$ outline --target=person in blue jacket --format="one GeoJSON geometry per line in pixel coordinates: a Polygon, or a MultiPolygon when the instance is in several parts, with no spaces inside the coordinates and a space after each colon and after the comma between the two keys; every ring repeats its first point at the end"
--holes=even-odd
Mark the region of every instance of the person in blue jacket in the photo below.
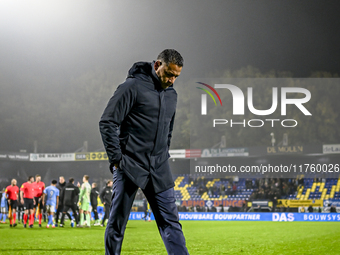
{"type": "Polygon", "coordinates": [[[8,212],[8,207],[6,195],[5,190],[1,191],[1,196],[0,213],[0,222],[2,223],[6,223],[6,219],[7,215],[6,213],[8,212]],[[1,220],[2,217],[2,222],[1,220]]]}
{"type": "Polygon", "coordinates": [[[174,184],[168,161],[170,144],[174,122],[177,100],[177,93],[172,85],[181,72],[183,65],[183,58],[175,49],[166,49],[159,54],[156,61],[150,62],[136,62],[129,71],[126,81],[119,86],[108,103],[99,123],[102,138],[110,163],[110,169],[113,174],[113,196],[110,214],[105,234],[105,248],[106,254],[120,254],[124,233],[134,198],[139,186],[145,195],[152,209],[160,233],[168,253],[177,255],[188,254],[179,218],[174,196],[174,184]]]}

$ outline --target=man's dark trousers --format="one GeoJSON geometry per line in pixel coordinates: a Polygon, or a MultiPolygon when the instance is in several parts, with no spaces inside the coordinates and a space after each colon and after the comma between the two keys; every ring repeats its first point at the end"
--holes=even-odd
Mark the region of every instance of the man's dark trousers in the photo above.
{"type": "Polygon", "coordinates": [[[69,209],[71,209],[77,225],[78,225],[79,220],[78,215],[77,208],[76,204],[72,204],[74,205],[64,205],[63,208],[63,213],[62,215],[60,224],[64,224],[64,223],[65,214],[69,214],[67,213],[69,209]]]}
{"type": "MultiPolygon", "coordinates": [[[[105,237],[105,255],[115,255],[120,254],[124,233],[131,209],[138,187],[126,176],[122,170],[116,169],[113,173],[113,196],[108,223],[106,228],[105,237]]],[[[185,255],[189,254],[185,244],[185,240],[179,220],[177,208],[175,202],[173,187],[167,190],[156,194],[153,189],[151,180],[149,183],[143,191],[149,203],[154,214],[159,231],[162,238],[168,254],[179,255],[185,255]]]]}
{"type": "MultiPolygon", "coordinates": [[[[55,223],[58,224],[60,212],[61,214],[63,211],[63,206],[61,206],[59,205],[57,209],[56,215],[56,219],[55,223]]],[[[71,221],[72,219],[69,213],[67,212],[66,214],[71,221]]]]}
{"type": "Polygon", "coordinates": [[[92,207],[92,211],[94,215],[94,218],[96,221],[99,220],[97,208],[97,204],[93,204],[92,207]]]}
{"type": "Polygon", "coordinates": [[[110,209],[110,205],[106,203],[104,205],[104,209],[105,213],[103,219],[102,218],[102,223],[100,223],[104,226],[106,218],[107,219],[109,219],[110,209]]]}

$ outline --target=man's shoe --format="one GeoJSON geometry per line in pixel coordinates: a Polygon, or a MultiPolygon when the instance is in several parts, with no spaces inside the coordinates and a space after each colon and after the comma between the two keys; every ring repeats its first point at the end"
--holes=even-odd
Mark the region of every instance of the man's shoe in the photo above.
{"type": "Polygon", "coordinates": [[[33,224],[28,226],[30,227],[28,228],[33,228],[33,224]]]}
{"type": "Polygon", "coordinates": [[[100,226],[102,224],[98,223],[96,223],[92,226],[100,226]]]}
{"type": "Polygon", "coordinates": [[[46,228],[49,228],[49,225],[46,225],[46,228]]]}
{"type": "Polygon", "coordinates": [[[42,226],[40,223],[39,225],[40,229],[42,226]]]}
{"type": "Polygon", "coordinates": [[[59,227],[64,227],[63,224],[59,224],[59,227]]]}
{"type": "Polygon", "coordinates": [[[55,228],[55,225],[52,224],[52,228],[55,228]]]}
{"type": "Polygon", "coordinates": [[[56,224],[53,226],[58,227],[58,223],[54,223],[56,224]]]}
{"type": "Polygon", "coordinates": [[[26,224],[24,224],[24,228],[26,228],[26,224]]]}
{"type": "Polygon", "coordinates": [[[10,227],[12,227],[12,224],[10,224],[10,227]]]}
{"type": "Polygon", "coordinates": [[[15,223],[14,222],[13,227],[16,227],[17,225],[17,223],[15,223]]]}

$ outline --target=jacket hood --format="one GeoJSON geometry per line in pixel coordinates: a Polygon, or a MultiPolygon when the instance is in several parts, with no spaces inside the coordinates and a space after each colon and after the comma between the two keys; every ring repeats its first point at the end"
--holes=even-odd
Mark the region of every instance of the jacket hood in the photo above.
{"type": "Polygon", "coordinates": [[[155,61],[151,62],[137,62],[133,64],[133,65],[128,72],[128,74],[127,78],[134,78],[155,84],[156,88],[154,89],[162,89],[160,80],[159,79],[154,69],[154,65],[155,61]]]}

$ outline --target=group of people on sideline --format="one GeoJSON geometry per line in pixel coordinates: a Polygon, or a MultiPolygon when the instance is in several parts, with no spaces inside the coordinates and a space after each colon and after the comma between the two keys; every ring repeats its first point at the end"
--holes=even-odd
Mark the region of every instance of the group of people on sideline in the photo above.
{"type": "Polygon", "coordinates": [[[0,222],[5,224],[8,215],[10,227],[16,227],[21,222],[24,228],[33,228],[36,220],[41,228],[43,218],[47,228],[64,227],[66,215],[71,221],[71,226],[82,227],[91,227],[91,213],[93,213],[94,219],[94,226],[104,226],[105,222],[108,217],[110,209],[112,196],[112,181],[107,181],[106,185],[100,193],[96,183],[89,184],[89,175],[84,175],[81,183],[74,184],[74,178],[70,178],[67,184],[63,176],[59,176],[59,184],[57,180],[52,180],[49,186],[46,187],[44,182],[41,181],[41,175],[29,176],[26,182],[22,184],[19,189],[16,178],[11,180],[11,184],[2,191],[1,201],[0,222]],[[101,222],[97,210],[99,198],[103,205],[105,214],[101,222]]]}

